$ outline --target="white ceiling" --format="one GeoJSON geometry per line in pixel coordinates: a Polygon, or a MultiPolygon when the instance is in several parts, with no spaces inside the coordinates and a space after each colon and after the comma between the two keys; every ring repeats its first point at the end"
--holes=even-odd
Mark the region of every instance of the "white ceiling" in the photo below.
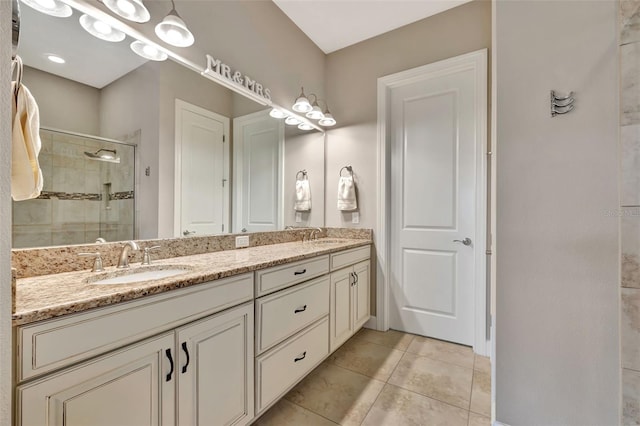
{"type": "Polygon", "coordinates": [[[320,49],[327,54],[362,41],[466,3],[471,0],[272,0],[320,49]]]}

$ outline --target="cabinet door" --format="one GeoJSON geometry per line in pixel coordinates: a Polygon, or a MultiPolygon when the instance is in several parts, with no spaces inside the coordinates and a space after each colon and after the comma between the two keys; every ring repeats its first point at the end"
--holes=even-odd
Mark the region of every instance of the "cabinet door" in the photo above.
{"type": "Polygon", "coordinates": [[[352,274],[352,268],[345,268],[331,274],[330,301],[330,350],[332,352],[351,336],[353,330],[352,301],[352,285],[353,281],[352,274]]]}
{"type": "Polygon", "coordinates": [[[353,287],[354,297],[353,307],[354,321],[354,332],[364,325],[369,320],[370,306],[370,261],[365,261],[354,265],[353,269],[356,276],[356,283],[353,287]]]}
{"type": "Polygon", "coordinates": [[[167,333],[158,337],[128,346],[115,352],[17,388],[17,422],[23,426],[108,426],[175,425],[175,374],[173,362],[175,358],[173,333],[167,333]]]}
{"type": "Polygon", "coordinates": [[[178,422],[179,426],[198,425],[202,426],[215,425],[245,425],[253,419],[254,389],[253,302],[206,318],[177,330],[176,334],[178,355],[177,371],[178,383],[178,422]]]}

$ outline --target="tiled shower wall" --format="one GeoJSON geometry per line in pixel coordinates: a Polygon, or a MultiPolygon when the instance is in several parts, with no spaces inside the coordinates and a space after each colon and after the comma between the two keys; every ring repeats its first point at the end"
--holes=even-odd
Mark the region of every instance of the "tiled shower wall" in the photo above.
{"type": "Polygon", "coordinates": [[[621,90],[620,94],[621,104],[620,130],[621,150],[621,242],[622,246],[621,273],[621,326],[622,386],[622,421],[624,425],[640,425],[640,0],[621,0],[620,5],[620,48],[621,90]]]}
{"type": "MultiPolygon", "coordinates": [[[[91,138],[47,130],[41,130],[42,147],[39,160],[43,176],[43,192],[38,199],[13,202],[13,248],[90,243],[101,237],[109,241],[125,240],[134,238],[134,151],[133,147],[91,138]],[[116,149],[120,164],[89,159],[84,152],[96,152],[99,148],[116,149]]],[[[135,143],[140,136],[139,132],[130,136],[128,142],[135,143]]]]}

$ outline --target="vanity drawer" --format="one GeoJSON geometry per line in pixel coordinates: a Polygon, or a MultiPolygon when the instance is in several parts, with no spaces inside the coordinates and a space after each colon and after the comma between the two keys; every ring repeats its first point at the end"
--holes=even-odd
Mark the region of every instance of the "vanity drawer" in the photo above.
{"type": "Polygon", "coordinates": [[[319,257],[277,267],[270,268],[265,270],[256,272],[256,298],[303,281],[320,276],[329,272],[329,255],[319,257]]]}
{"type": "Polygon", "coordinates": [[[281,291],[263,298],[256,300],[256,353],[261,353],[300,330],[329,313],[329,289],[330,279],[328,275],[304,284],[298,285],[291,289],[281,291]]]}
{"type": "Polygon", "coordinates": [[[337,253],[331,254],[331,271],[336,270],[341,268],[345,266],[351,265],[364,260],[368,260],[370,257],[371,248],[368,244],[367,246],[357,248],[343,251],[337,253]]]}
{"type": "Polygon", "coordinates": [[[17,327],[17,381],[19,382],[72,364],[95,356],[222,310],[253,299],[253,281],[251,273],[195,285],[190,287],[90,311],[30,325],[17,327]]]}
{"type": "Polygon", "coordinates": [[[326,317],[299,334],[256,359],[256,413],[262,411],[320,363],[329,354],[328,329],[328,318],[326,317]]]}

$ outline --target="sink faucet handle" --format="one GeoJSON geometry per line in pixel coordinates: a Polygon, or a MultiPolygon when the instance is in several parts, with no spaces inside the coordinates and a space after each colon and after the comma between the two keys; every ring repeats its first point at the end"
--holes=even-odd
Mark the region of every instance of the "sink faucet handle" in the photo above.
{"type": "Polygon", "coordinates": [[[92,270],[92,272],[99,272],[104,271],[101,255],[98,251],[94,253],[79,253],[78,256],[85,257],[93,257],[95,258],[92,270]]]}
{"type": "Polygon", "coordinates": [[[150,251],[158,249],[162,247],[159,245],[155,245],[157,246],[147,247],[144,248],[143,259],[141,263],[141,265],[150,265],[151,263],[151,258],[149,253],[150,251]]]}

